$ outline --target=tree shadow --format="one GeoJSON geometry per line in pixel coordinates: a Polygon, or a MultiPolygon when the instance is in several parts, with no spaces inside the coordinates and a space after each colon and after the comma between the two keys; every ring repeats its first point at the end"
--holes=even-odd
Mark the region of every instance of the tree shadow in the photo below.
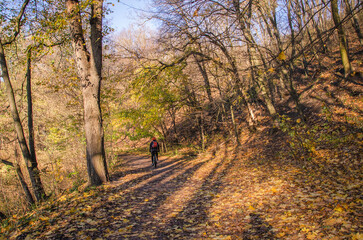
{"type": "MultiPolygon", "coordinates": [[[[235,157],[226,162],[229,153],[225,150],[225,155],[222,160],[215,165],[208,175],[203,179],[203,183],[201,185],[188,202],[178,214],[169,219],[167,224],[158,230],[156,239],[174,239],[172,238],[188,239],[203,238],[198,231],[198,226],[212,224],[209,213],[209,209],[211,208],[216,197],[224,189],[223,180],[228,173],[237,161],[235,157]],[[184,229],[181,233],[178,229],[184,229]]],[[[219,229],[215,231],[219,234],[231,235],[231,232],[219,229]]],[[[238,234],[237,229],[233,234],[238,234]]],[[[235,151],[237,151],[236,147],[235,151]]]]}
{"type": "MultiPolygon", "coordinates": [[[[108,190],[102,188],[94,194],[90,196],[82,198],[82,203],[87,203],[88,207],[94,205],[91,212],[78,212],[74,214],[79,215],[78,219],[62,222],[62,224],[54,222],[51,232],[47,234],[47,238],[60,239],[74,239],[79,238],[78,232],[87,233],[90,238],[95,238],[106,235],[105,239],[121,239],[125,238],[134,239],[149,239],[154,237],[150,236],[142,237],[142,234],[150,232],[155,225],[155,220],[153,217],[153,211],[161,206],[167,198],[188,184],[188,180],[195,172],[212,159],[201,161],[190,165],[190,156],[178,159],[166,160],[161,163],[157,169],[153,169],[149,167],[128,170],[127,173],[117,173],[111,177],[115,180],[120,177],[136,173],[141,173],[142,175],[136,178],[118,185],[108,190]],[[160,181],[164,184],[159,185],[160,181]]],[[[25,232],[16,239],[24,239],[32,232],[25,232]]],[[[67,209],[62,209],[65,219],[72,215],[65,214],[67,209]]],[[[45,224],[41,229],[42,234],[48,230],[45,224]]],[[[73,201],[67,205],[67,208],[71,207],[77,201],[73,201]]],[[[82,209],[83,204],[78,204],[76,209],[82,209]]]]}
{"type": "Polygon", "coordinates": [[[263,219],[261,215],[256,213],[252,213],[249,215],[250,219],[249,225],[252,226],[248,229],[243,231],[242,235],[242,239],[244,240],[257,239],[276,239],[275,234],[272,229],[272,226],[265,221],[263,219]]]}
{"type": "MultiPolygon", "coordinates": [[[[133,168],[126,170],[116,172],[111,175],[110,178],[111,181],[116,181],[120,178],[130,174],[149,173],[148,175],[145,175],[145,177],[155,174],[151,172],[152,170],[158,172],[158,173],[166,171],[173,167],[172,165],[176,164],[177,166],[181,165],[186,164],[189,159],[190,161],[190,158],[183,157],[181,158],[175,159],[175,161],[174,162],[170,162],[164,161],[160,159],[159,160],[157,169],[153,169],[151,165],[151,159],[150,161],[150,165],[145,165],[142,167],[133,168]]],[[[136,161],[144,161],[149,157],[143,156],[133,156],[128,158],[128,160],[118,165],[118,167],[119,167],[133,163],[136,161]]]]}

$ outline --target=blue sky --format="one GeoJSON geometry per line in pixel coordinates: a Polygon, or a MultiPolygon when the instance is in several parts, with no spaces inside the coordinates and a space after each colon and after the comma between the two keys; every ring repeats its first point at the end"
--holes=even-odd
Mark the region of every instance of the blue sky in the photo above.
{"type": "Polygon", "coordinates": [[[115,6],[108,5],[113,12],[105,17],[109,19],[111,26],[115,29],[116,33],[128,28],[132,24],[140,23],[142,22],[138,16],[138,14],[141,14],[147,10],[151,1],[152,0],[107,0],[106,3],[111,3],[115,6]]]}

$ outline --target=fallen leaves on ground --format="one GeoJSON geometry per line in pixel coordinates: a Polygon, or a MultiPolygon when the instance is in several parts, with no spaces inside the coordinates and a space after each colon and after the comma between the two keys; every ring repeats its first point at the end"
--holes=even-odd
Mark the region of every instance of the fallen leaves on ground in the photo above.
{"type": "Polygon", "coordinates": [[[268,154],[260,155],[258,149],[251,147],[238,150],[228,149],[218,152],[215,157],[207,153],[194,157],[161,157],[158,169],[152,169],[148,157],[136,156],[128,156],[119,160],[130,164],[123,164],[114,175],[120,177],[105,185],[80,193],[74,192],[49,201],[23,217],[15,216],[7,227],[1,227],[2,239],[179,239],[362,239],[362,228],[361,223],[362,203],[361,194],[362,182],[358,176],[350,176],[338,175],[332,179],[329,172],[325,174],[274,160],[268,158],[268,154]]]}

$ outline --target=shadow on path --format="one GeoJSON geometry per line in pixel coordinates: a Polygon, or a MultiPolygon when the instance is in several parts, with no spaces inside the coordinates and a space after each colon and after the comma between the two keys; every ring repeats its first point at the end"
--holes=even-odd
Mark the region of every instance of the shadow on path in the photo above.
{"type": "Polygon", "coordinates": [[[258,239],[276,239],[272,230],[272,226],[268,224],[268,223],[264,221],[260,214],[251,213],[249,216],[250,218],[250,228],[246,230],[242,233],[243,240],[258,239]]]}
{"type": "MultiPolygon", "coordinates": [[[[157,169],[152,168],[149,157],[139,156],[123,156],[117,171],[111,177],[112,181],[94,191],[85,192],[78,198],[67,201],[59,211],[59,215],[51,226],[47,225],[41,226],[35,238],[40,239],[122,239],[195,239],[212,238],[220,236],[232,236],[238,239],[250,239],[250,236],[271,236],[272,240],[271,228],[266,227],[259,215],[251,216],[251,224],[255,230],[245,231],[240,230],[232,233],[222,227],[215,227],[224,219],[215,220],[210,211],[225,187],[224,179],[235,165],[237,159],[232,156],[236,156],[227,151],[220,151],[225,156],[199,158],[193,157],[185,157],[175,158],[161,157],[157,169]]],[[[33,232],[25,232],[16,239],[24,239],[33,232]]]]}

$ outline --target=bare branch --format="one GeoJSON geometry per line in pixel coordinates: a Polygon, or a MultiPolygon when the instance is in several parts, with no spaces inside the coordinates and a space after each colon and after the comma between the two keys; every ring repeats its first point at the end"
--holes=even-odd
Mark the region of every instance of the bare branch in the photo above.
{"type": "Polygon", "coordinates": [[[16,23],[16,26],[14,30],[14,34],[9,40],[4,42],[2,45],[6,45],[10,44],[15,41],[16,38],[20,32],[20,30],[21,20],[25,12],[25,10],[30,0],[25,0],[18,15],[15,19],[16,23]]]}
{"type": "Polygon", "coordinates": [[[2,163],[6,165],[14,167],[14,164],[12,162],[2,159],[0,159],[0,163],[2,163]]]}

